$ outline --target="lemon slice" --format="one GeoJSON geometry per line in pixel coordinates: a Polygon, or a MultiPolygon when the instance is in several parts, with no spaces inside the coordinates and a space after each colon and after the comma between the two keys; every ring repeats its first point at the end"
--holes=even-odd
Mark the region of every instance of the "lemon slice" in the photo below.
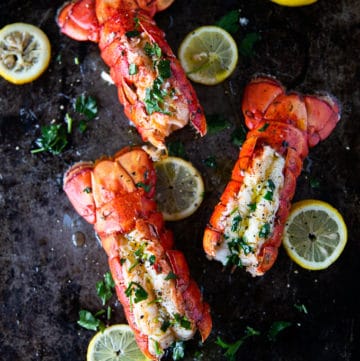
{"type": "Polygon", "coordinates": [[[320,270],[329,267],[341,254],[347,242],[347,228],[342,216],[337,210],[327,203],[319,200],[305,200],[295,203],[292,207],[284,229],[283,244],[288,254],[292,260],[304,268],[311,270],[320,270]]]}
{"type": "Polygon", "coordinates": [[[174,221],[188,217],[196,211],[202,202],[204,194],[204,184],[200,173],[191,163],[181,158],[170,156],[154,163],[157,176],[156,190],[156,194],[155,198],[159,208],[163,215],[165,220],[174,221]]]}
{"type": "Polygon", "coordinates": [[[214,85],[223,81],[232,74],[236,67],[238,59],[238,51],[236,43],[231,35],[226,31],[220,27],[216,26],[202,26],[189,33],[182,42],[179,48],[179,59],[188,77],[195,82],[207,85],[214,85]]]}
{"type": "Polygon", "coordinates": [[[22,23],[13,23],[6,26],[0,30],[0,75],[11,83],[18,84],[22,84],[30,82],[36,79],[45,71],[49,64],[51,53],[51,46],[48,38],[44,32],[37,27],[30,24],[22,23]]]}
{"type": "Polygon", "coordinates": [[[134,334],[130,327],[126,324],[117,324],[109,327],[102,331],[97,332],[91,340],[88,346],[87,353],[87,361],[143,361],[148,360],[141,352],[135,340],[134,334]]]}
{"type": "Polygon", "coordinates": [[[303,6],[312,4],[316,2],[318,0],[270,0],[273,2],[280,5],[294,7],[299,6],[303,6]]]}

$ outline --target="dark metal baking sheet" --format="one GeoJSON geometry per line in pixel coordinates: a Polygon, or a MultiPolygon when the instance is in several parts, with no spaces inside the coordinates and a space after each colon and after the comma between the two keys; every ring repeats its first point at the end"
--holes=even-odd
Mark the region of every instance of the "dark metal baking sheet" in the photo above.
{"type": "MultiPolygon", "coordinates": [[[[185,253],[193,276],[199,284],[212,310],[214,325],[212,334],[203,346],[197,339],[189,343],[185,360],[224,361],[223,350],[214,342],[218,336],[231,343],[243,336],[247,325],[259,331],[261,335],[247,339],[237,353],[237,360],[335,361],[359,359],[359,301],[360,249],[358,231],[360,222],[359,201],[360,108],[359,85],[360,3],[352,0],[319,0],[317,4],[301,8],[284,8],[264,0],[177,0],[169,9],[155,16],[159,26],[166,32],[168,41],[175,52],[186,34],[197,26],[212,24],[230,10],[238,8],[245,21],[236,37],[239,42],[248,33],[253,32],[262,35],[250,57],[240,56],[238,67],[230,79],[214,87],[194,85],[207,115],[219,114],[230,122],[230,128],[201,140],[190,126],[173,134],[168,140],[183,142],[188,157],[203,174],[206,185],[206,197],[200,209],[190,218],[168,225],[175,233],[176,246],[185,253]],[[244,86],[256,72],[274,75],[288,87],[301,92],[328,91],[337,97],[342,105],[342,119],[329,138],[312,149],[304,170],[299,178],[295,199],[316,198],[329,202],[343,214],[349,230],[348,244],[339,260],[326,270],[315,272],[304,270],[292,262],[282,248],[275,266],[263,277],[253,278],[240,269],[232,273],[219,264],[207,260],[201,246],[202,233],[214,206],[225,185],[238,152],[231,140],[232,131],[243,123],[240,107],[244,86]],[[266,335],[271,324],[277,321],[291,322],[291,326],[280,333],[275,341],[269,341],[266,335]],[[204,159],[214,156],[218,165],[215,169],[206,167],[204,159]],[[308,313],[298,312],[295,304],[305,304],[308,313]],[[311,187],[310,179],[318,179],[320,187],[311,187]]],[[[60,34],[54,19],[61,1],[31,1],[9,0],[0,4],[0,27],[12,22],[23,21],[39,26],[48,34],[52,45],[52,60],[46,73],[33,83],[21,86],[12,85],[0,78],[0,358],[5,361],[25,360],[68,361],[84,360],[87,345],[93,333],[77,325],[78,311],[84,308],[95,311],[102,307],[95,291],[95,284],[107,270],[107,261],[91,227],[76,215],[62,190],[62,177],[66,169],[76,161],[97,159],[104,154],[109,156],[125,145],[142,143],[139,136],[129,124],[117,99],[116,89],[102,81],[100,72],[106,70],[95,44],[76,42],[60,34]],[[99,103],[99,116],[90,122],[86,133],[73,132],[70,146],[59,156],[44,153],[30,154],[41,127],[62,119],[72,106],[72,101],[82,93],[94,96],[99,103]],[[75,231],[84,232],[86,239],[84,247],[75,247],[71,238],[75,231]]],[[[125,321],[120,304],[113,299],[111,304],[114,310],[112,323],[125,321]]]]}

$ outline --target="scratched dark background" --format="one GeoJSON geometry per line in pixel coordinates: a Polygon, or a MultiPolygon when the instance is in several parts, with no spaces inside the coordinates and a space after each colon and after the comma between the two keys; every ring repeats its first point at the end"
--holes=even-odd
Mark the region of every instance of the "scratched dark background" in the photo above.
{"type": "MultiPolygon", "coordinates": [[[[359,210],[360,98],[359,86],[360,32],[360,2],[351,0],[320,0],[315,5],[299,8],[285,8],[264,0],[177,0],[169,9],[156,15],[157,22],[167,35],[168,42],[175,52],[185,35],[198,26],[212,24],[231,9],[241,9],[242,25],[234,37],[239,44],[249,32],[262,36],[249,56],[240,55],[236,72],[223,83],[213,87],[194,85],[207,115],[221,115],[231,123],[229,128],[201,140],[190,126],[173,134],[168,141],[179,141],[184,144],[187,156],[203,174],[206,185],[206,197],[199,210],[188,219],[167,225],[175,232],[176,247],[185,253],[192,275],[201,287],[204,297],[211,306],[214,324],[210,338],[202,345],[197,338],[187,344],[186,360],[224,361],[223,350],[214,342],[218,336],[230,343],[243,337],[247,325],[262,333],[258,336],[247,339],[237,353],[236,360],[249,361],[303,361],[316,360],[337,361],[360,360],[359,278],[360,274],[359,210]],[[217,263],[208,261],[202,250],[202,234],[212,210],[227,181],[239,149],[231,143],[231,133],[243,123],[240,107],[244,86],[256,72],[274,75],[289,88],[303,92],[328,91],[337,97],[342,106],[342,119],[330,137],[311,150],[299,179],[295,200],[314,198],[329,202],[343,214],[349,230],[348,244],[338,261],[326,270],[314,272],[302,269],[292,262],[282,248],[275,266],[262,278],[253,278],[240,269],[232,273],[217,263]],[[280,332],[274,342],[266,338],[270,326],[277,321],[291,322],[291,326],[280,332]],[[208,168],[203,161],[211,156],[216,158],[217,168],[208,168]],[[299,312],[294,305],[306,305],[307,313],[299,312]],[[320,186],[313,189],[311,180],[317,180],[320,186]]],[[[107,261],[91,227],[77,216],[62,190],[62,176],[69,166],[78,160],[94,160],[104,154],[110,156],[125,145],[142,143],[140,137],[129,125],[118,102],[115,87],[106,84],[100,77],[101,71],[107,70],[99,56],[96,44],[75,42],[60,34],[54,19],[56,12],[62,1],[35,1],[9,0],[0,4],[0,27],[12,22],[25,21],[41,27],[49,36],[52,46],[52,58],[48,70],[35,82],[21,86],[12,85],[0,78],[0,357],[4,361],[30,360],[59,361],[79,361],[85,359],[87,344],[94,333],[76,325],[80,308],[97,312],[102,307],[94,286],[107,270],[107,261]],[[77,118],[72,109],[72,101],[83,93],[96,97],[99,107],[98,117],[89,123],[86,133],[73,132],[68,147],[59,157],[48,153],[32,154],[41,126],[63,121],[66,112],[77,118]],[[85,234],[85,245],[77,248],[72,242],[72,235],[78,230],[85,234]]],[[[121,305],[113,298],[110,303],[114,311],[111,323],[125,322],[121,305]]]]}

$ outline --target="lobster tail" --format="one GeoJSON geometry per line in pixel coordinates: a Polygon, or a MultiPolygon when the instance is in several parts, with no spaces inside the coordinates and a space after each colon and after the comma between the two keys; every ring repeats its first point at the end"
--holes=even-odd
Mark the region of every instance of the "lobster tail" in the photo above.
{"type": "Polygon", "coordinates": [[[327,137],[333,130],[340,118],[340,111],[337,102],[330,96],[303,95],[295,92],[287,93],[281,83],[272,78],[259,77],[252,80],[245,89],[242,107],[246,125],[250,130],[242,147],[232,173],[232,177],[215,208],[204,233],[203,242],[204,249],[209,258],[218,260],[224,264],[243,267],[254,276],[262,275],[271,268],[277,257],[284,227],[295,191],[297,178],[301,172],[303,162],[311,147],[327,137]]]}
{"type": "Polygon", "coordinates": [[[199,288],[191,277],[187,263],[183,254],[173,249],[173,234],[165,228],[163,217],[153,199],[156,177],[153,164],[146,152],[140,148],[126,147],[111,158],[104,158],[94,163],[82,162],[76,164],[66,172],[64,179],[64,190],[77,212],[92,224],[108,257],[109,267],[114,280],[118,299],[122,303],[127,320],[133,330],[138,344],[143,353],[151,359],[159,359],[165,350],[177,340],[189,340],[198,329],[203,340],[207,339],[212,327],[209,306],[204,302],[199,288]]]}

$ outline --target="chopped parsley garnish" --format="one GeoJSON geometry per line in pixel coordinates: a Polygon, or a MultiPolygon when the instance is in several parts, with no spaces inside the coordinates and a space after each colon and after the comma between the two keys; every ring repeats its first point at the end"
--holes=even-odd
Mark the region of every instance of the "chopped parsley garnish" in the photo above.
{"type": "Polygon", "coordinates": [[[242,250],[246,256],[248,254],[252,252],[253,252],[253,248],[248,244],[244,238],[245,237],[239,237],[234,239],[233,239],[229,242],[228,243],[228,247],[231,253],[234,254],[240,254],[242,250]]]}
{"type": "Polygon", "coordinates": [[[173,361],[177,361],[183,359],[185,355],[185,345],[183,341],[176,341],[172,346],[172,357],[173,361]]]}
{"type": "Polygon", "coordinates": [[[129,38],[131,38],[136,37],[140,35],[140,32],[137,30],[131,30],[133,31],[129,31],[124,34],[129,38]]]}
{"type": "Polygon", "coordinates": [[[300,312],[305,313],[303,314],[308,314],[308,311],[305,305],[303,304],[294,304],[294,307],[300,312]]]}
{"type": "Polygon", "coordinates": [[[115,284],[111,275],[110,272],[108,272],[104,274],[104,280],[98,281],[96,284],[96,288],[97,294],[100,298],[102,302],[102,305],[105,305],[108,300],[112,297],[115,285],[115,284]]]}
{"type": "Polygon", "coordinates": [[[125,295],[128,297],[132,297],[131,296],[134,292],[135,297],[134,298],[134,302],[137,303],[146,299],[147,299],[148,295],[148,294],[146,291],[139,283],[135,282],[130,282],[130,283],[125,291],[125,295]]]}
{"type": "Polygon", "coordinates": [[[135,184],[137,188],[143,188],[146,193],[150,191],[151,189],[151,185],[143,183],[144,182],[139,182],[135,184]]]}
{"type": "Polygon", "coordinates": [[[174,316],[175,322],[181,326],[183,328],[187,329],[187,330],[191,329],[191,322],[185,317],[187,316],[182,316],[179,314],[175,314],[174,316]]]}
{"type": "Polygon", "coordinates": [[[162,51],[158,44],[156,43],[151,44],[147,42],[144,47],[144,50],[146,54],[150,57],[154,57],[153,56],[160,58],[162,54],[162,51]]]}
{"type": "Polygon", "coordinates": [[[83,192],[88,194],[92,193],[92,188],[91,187],[87,187],[83,189],[83,192]]]}
{"type": "Polygon", "coordinates": [[[240,28],[239,23],[240,15],[240,11],[238,8],[237,10],[233,10],[224,15],[221,19],[214,24],[233,34],[237,32],[240,28]]]}
{"type": "Polygon", "coordinates": [[[87,329],[88,330],[98,331],[97,330],[100,324],[100,320],[99,320],[89,311],[85,310],[81,310],[79,313],[79,320],[77,321],[78,325],[87,329]]]}
{"type": "Polygon", "coordinates": [[[268,223],[266,223],[262,225],[259,232],[259,237],[263,238],[267,238],[269,236],[270,232],[270,224],[268,223]]]}
{"type": "Polygon", "coordinates": [[[252,32],[245,35],[245,36],[242,40],[239,45],[239,51],[243,56],[248,57],[253,55],[255,43],[260,40],[261,40],[261,38],[260,34],[252,32]]]}
{"type": "Polygon", "coordinates": [[[136,64],[132,63],[129,66],[129,75],[136,75],[138,72],[138,66],[136,64]]]}
{"type": "Polygon", "coordinates": [[[240,147],[244,142],[246,138],[246,131],[244,127],[242,126],[237,128],[236,128],[231,135],[231,140],[234,145],[240,147]]]}
{"type": "Polygon", "coordinates": [[[83,94],[76,98],[74,105],[74,110],[79,113],[85,115],[88,120],[95,118],[98,113],[97,103],[95,99],[91,96],[86,96],[83,94]]]}
{"type": "Polygon", "coordinates": [[[231,226],[231,230],[232,232],[236,232],[238,229],[240,223],[242,219],[243,218],[239,215],[237,215],[233,218],[231,226]]]}
{"type": "Polygon", "coordinates": [[[249,203],[248,206],[249,210],[252,212],[254,212],[256,210],[257,206],[257,205],[254,201],[253,203],[249,203]]]}
{"type": "Polygon", "coordinates": [[[166,332],[166,331],[170,326],[171,324],[169,320],[166,320],[161,324],[160,329],[162,332],[166,332]]]}
{"type": "Polygon", "coordinates": [[[54,124],[50,125],[41,127],[41,135],[35,142],[38,148],[31,151],[31,153],[36,153],[46,151],[52,153],[53,155],[57,155],[61,153],[67,145],[68,143],[66,130],[63,124],[54,124]]]}
{"type": "Polygon", "coordinates": [[[170,60],[165,59],[161,59],[158,63],[157,65],[157,69],[161,78],[166,79],[170,77],[171,75],[171,73],[170,60]]]}
{"type": "Polygon", "coordinates": [[[156,259],[155,255],[151,255],[148,259],[148,260],[150,264],[150,265],[154,265],[156,260],[156,259]]]}
{"type": "Polygon", "coordinates": [[[265,123],[260,129],[258,129],[259,132],[263,132],[268,128],[270,124],[269,123],[265,123]]]}
{"type": "Polygon", "coordinates": [[[207,131],[209,135],[215,134],[230,128],[231,124],[225,117],[219,114],[209,114],[211,115],[206,115],[207,125],[207,131]]]}
{"type": "Polygon", "coordinates": [[[165,278],[165,280],[167,280],[176,279],[177,277],[177,275],[171,271],[170,271],[165,278]]]}
{"type": "Polygon", "coordinates": [[[166,90],[161,89],[161,86],[163,82],[162,78],[158,77],[159,78],[156,78],[153,84],[152,88],[148,88],[146,89],[145,98],[144,100],[147,113],[150,115],[154,113],[155,112],[159,112],[165,114],[170,114],[170,112],[163,109],[162,106],[164,103],[164,97],[168,94],[166,90]]]}
{"type": "Polygon", "coordinates": [[[216,160],[214,156],[210,156],[204,160],[204,163],[207,167],[212,168],[216,168],[217,166],[216,160]]]}
{"type": "Polygon", "coordinates": [[[175,156],[180,157],[186,159],[188,159],[185,148],[184,144],[180,141],[178,141],[168,142],[167,147],[169,156],[175,156]]]}
{"type": "Polygon", "coordinates": [[[235,361],[236,359],[236,354],[239,349],[243,344],[246,339],[252,336],[256,336],[260,335],[260,332],[255,330],[247,325],[245,332],[245,335],[234,343],[228,343],[224,341],[219,337],[216,338],[218,339],[214,342],[226,351],[224,354],[228,361],[235,361]]]}
{"type": "Polygon", "coordinates": [[[270,328],[267,335],[269,340],[271,341],[275,341],[277,336],[279,333],[280,332],[292,325],[292,323],[287,321],[275,321],[270,327],[270,328]]]}
{"type": "Polygon", "coordinates": [[[270,179],[267,181],[267,185],[268,189],[264,196],[264,200],[265,199],[269,201],[272,201],[273,199],[274,192],[275,186],[274,182],[270,179]]]}

